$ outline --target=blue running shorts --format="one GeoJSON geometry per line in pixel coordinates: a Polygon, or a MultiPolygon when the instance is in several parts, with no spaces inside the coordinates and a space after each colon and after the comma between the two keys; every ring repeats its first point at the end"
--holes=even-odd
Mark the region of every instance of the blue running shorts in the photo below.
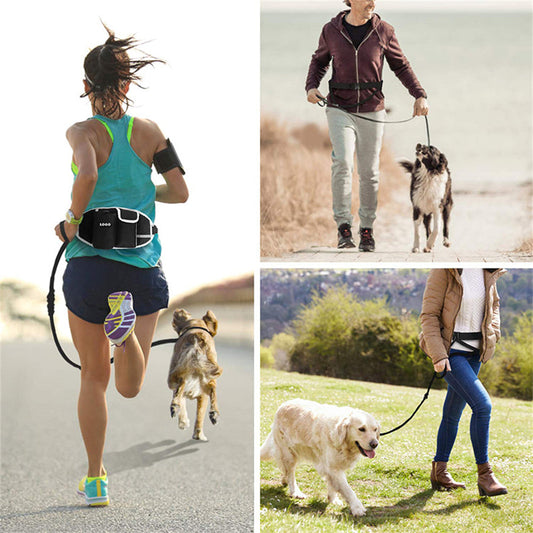
{"type": "Polygon", "coordinates": [[[121,262],[110,260],[97,256],[72,258],[68,263],[63,278],[63,291],[67,307],[70,311],[80,318],[91,323],[103,324],[109,311],[107,299],[109,294],[119,291],[129,291],[133,297],[133,306],[137,315],[147,315],[168,307],[169,293],[166,279],[160,262],[155,268],[140,268],[121,262]]]}

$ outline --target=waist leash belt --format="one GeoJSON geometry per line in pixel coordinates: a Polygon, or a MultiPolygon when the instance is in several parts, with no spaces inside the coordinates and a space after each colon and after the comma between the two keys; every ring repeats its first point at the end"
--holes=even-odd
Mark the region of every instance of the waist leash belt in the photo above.
{"type": "Polygon", "coordinates": [[[124,249],[139,248],[148,245],[157,233],[157,228],[148,216],[138,210],[116,207],[108,207],[104,208],[95,208],[84,213],[82,222],[79,226],[77,236],[82,242],[98,249],[124,249]]]}
{"type": "Polygon", "coordinates": [[[473,340],[482,340],[482,332],[454,332],[452,336],[452,340],[451,344],[453,345],[454,342],[456,342],[470,351],[477,351],[480,349],[469,344],[464,341],[473,340]]]}
{"type": "Polygon", "coordinates": [[[349,83],[345,83],[335,82],[331,80],[329,82],[330,98],[332,99],[334,90],[350,90],[352,91],[368,89],[374,89],[370,96],[361,101],[360,101],[355,104],[343,104],[342,107],[357,107],[365,103],[371,99],[378,92],[382,90],[383,80],[371,82],[349,83]]]}

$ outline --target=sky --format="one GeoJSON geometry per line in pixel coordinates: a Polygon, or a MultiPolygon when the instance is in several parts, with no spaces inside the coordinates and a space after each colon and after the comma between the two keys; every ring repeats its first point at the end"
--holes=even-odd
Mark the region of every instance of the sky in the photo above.
{"type": "MultiPolygon", "coordinates": [[[[232,0],[228,3],[203,2],[204,10],[199,9],[200,3],[153,0],[147,3],[134,0],[124,3],[96,0],[86,3],[49,1],[14,2],[0,36],[3,53],[3,80],[0,88],[3,104],[3,164],[0,211],[4,228],[0,279],[18,278],[36,285],[46,292],[54,258],[61,244],[53,230],[69,208],[72,183],[70,167],[71,152],[64,133],[70,125],[91,116],[89,101],[82,98],[83,60],[90,49],[104,42],[107,36],[100,19],[120,37],[132,34],[145,43],[141,49],[168,63],[143,70],[145,91],[132,86],[129,94],[136,103],[129,114],[154,120],[172,141],[185,168],[190,197],[185,205],[157,204],[157,222],[163,247],[162,259],[172,296],[185,293],[205,284],[253,272],[259,252],[259,4],[245,0],[232,0]],[[239,25],[239,31],[227,31],[235,25],[236,13],[248,23],[239,25]]],[[[55,292],[60,292],[64,261],[58,272],[55,292]]],[[[164,182],[154,171],[156,184],[164,182]]]]}
{"type": "MultiPolygon", "coordinates": [[[[476,9],[496,11],[499,10],[522,10],[531,9],[531,2],[528,0],[376,0],[376,9],[412,11],[421,10],[467,10],[476,9]]],[[[310,10],[329,9],[338,6],[342,9],[343,5],[341,0],[261,0],[261,6],[262,10],[294,10],[301,9],[310,10]]]]}

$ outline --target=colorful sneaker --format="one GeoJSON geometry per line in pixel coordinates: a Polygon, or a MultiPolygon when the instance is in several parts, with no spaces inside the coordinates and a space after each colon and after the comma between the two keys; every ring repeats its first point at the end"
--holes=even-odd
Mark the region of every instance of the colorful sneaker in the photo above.
{"type": "Polygon", "coordinates": [[[124,291],[112,293],[108,297],[108,304],[110,308],[110,312],[105,319],[104,326],[105,333],[111,343],[117,346],[121,346],[134,330],[136,315],[133,309],[133,298],[130,292],[124,291]]]}
{"type": "Polygon", "coordinates": [[[77,493],[85,497],[85,500],[88,506],[105,506],[109,505],[109,498],[107,489],[108,485],[107,472],[104,476],[98,477],[89,477],[85,476],[79,483],[77,493]]]}

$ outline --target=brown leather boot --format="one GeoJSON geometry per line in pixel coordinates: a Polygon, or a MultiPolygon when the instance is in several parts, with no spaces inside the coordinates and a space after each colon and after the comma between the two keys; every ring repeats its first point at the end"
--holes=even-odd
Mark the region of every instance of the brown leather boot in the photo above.
{"type": "Polygon", "coordinates": [[[478,471],[478,484],[479,494],[482,496],[494,496],[508,493],[506,487],[501,484],[496,478],[489,463],[488,462],[483,464],[477,465],[478,471]]]}
{"type": "Polygon", "coordinates": [[[455,482],[451,476],[447,471],[447,462],[432,462],[431,481],[432,489],[441,491],[446,490],[454,490],[460,488],[465,489],[466,487],[464,483],[455,482]]]}

